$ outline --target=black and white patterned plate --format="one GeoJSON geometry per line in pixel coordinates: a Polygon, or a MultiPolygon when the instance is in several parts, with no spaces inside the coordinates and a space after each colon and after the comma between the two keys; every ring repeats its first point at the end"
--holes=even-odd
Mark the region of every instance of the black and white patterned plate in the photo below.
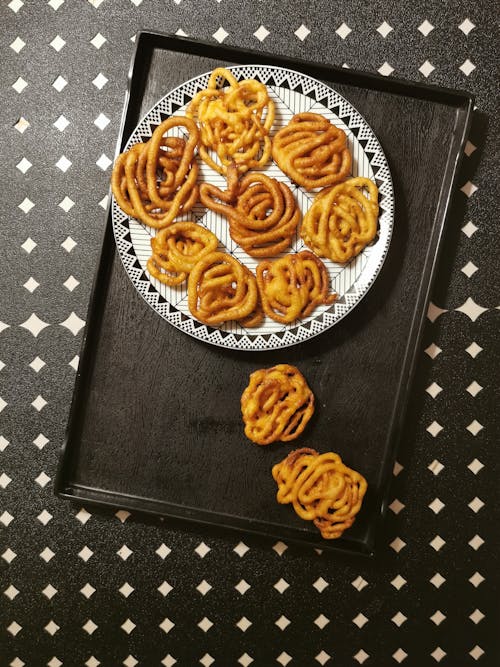
{"type": "MultiPolygon", "coordinates": [[[[394,217],[394,202],[392,180],[386,159],[375,134],[351,104],[335,91],[317,80],[298,72],[278,67],[254,65],[229,67],[237,79],[256,79],[267,85],[270,95],[276,104],[276,116],[271,135],[287,123],[294,114],[307,111],[320,114],[345,131],[353,158],[352,175],[370,178],[378,185],[380,210],[377,240],[345,266],[323,259],[329,273],[332,290],[339,296],[332,305],[318,307],[309,317],[285,326],[266,318],[258,328],[246,329],[236,322],[229,322],[217,328],[205,325],[193,318],[187,306],[187,286],[168,287],[149,275],[146,265],[151,253],[150,238],[156,231],[125,215],[113,200],[112,207],[112,220],[117,247],[124,266],[135,287],[151,307],[166,320],[186,333],[209,343],[233,349],[250,350],[276,349],[293,345],[311,338],[333,326],[357,305],[376,279],[389,249],[394,217]]],[[[197,92],[207,87],[210,71],[187,82],[170,92],[149,111],[133,132],[126,148],[149,139],[157,125],[172,115],[183,115],[189,102],[197,92]]],[[[254,272],[258,261],[245,253],[229,236],[227,221],[221,216],[204,208],[196,208],[179,219],[193,220],[213,231],[219,239],[221,248],[230,253],[254,272]]],[[[266,174],[286,183],[291,189],[303,214],[310,208],[315,194],[293,183],[272,161],[264,170],[266,174]]],[[[225,179],[200,160],[200,178],[225,190],[225,179]]],[[[297,232],[289,252],[296,252],[307,248],[297,232]]]]}

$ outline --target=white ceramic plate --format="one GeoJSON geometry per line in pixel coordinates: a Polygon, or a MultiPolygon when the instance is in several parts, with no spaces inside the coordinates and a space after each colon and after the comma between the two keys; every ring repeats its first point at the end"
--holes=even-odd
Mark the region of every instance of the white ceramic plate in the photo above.
{"type": "MultiPolygon", "coordinates": [[[[229,322],[216,328],[205,325],[193,318],[187,306],[187,285],[169,287],[152,278],[146,270],[147,261],[151,254],[150,238],[156,231],[125,215],[113,200],[112,207],[112,220],[117,247],[124,266],[135,287],[151,307],[163,318],[186,333],[206,342],[228,348],[246,350],[263,350],[287,347],[309,339],[332,327],[357,305],[375,280],[388,252],[393,225],[394,203],[392,180],[385,156],[375,134],[352,105],[334,90],[317,80],[298,72],[278,67],[254,65],[229,67],[237,79],[256,79],[267,85],[270,94],[276,105],[276,116],[271,135],[288,123],[293,114],[309,111],[320,114],[345,131],[353,158],[352,175],[367,177],[378,185],[380,210],[378,235],[376,241],[345,266],[324,259],[330,278],[332,290],[339,296],[332,305],[319,307],[307,318],[284,326],[266,317],[260,327],[246,329],[236,322],[229,322]]],[[[207,87],[210,72],[184,83],[161,99],[137,126],[126,146],[148,140],[159,123],[171,115],[184,115],[187,104],[197,92],[207,87]]],[[[214,232],[220,241],[221,248],[232,254],[254,272],[258,261],[249,256],[230,238],[226,218],[199,206],[178,219],[193,220],[214,232]]],[[[315,194],[291,182],[274,162],[270,162],[263,173],[286,183],[291,189],[303,214],[310,208],[315,194]]],[[[199,159],[200,179],[225,189],[225,179],[199,159]]],[[[297,232],[289,252],[297,252],[307,248],[297,232]]]]}

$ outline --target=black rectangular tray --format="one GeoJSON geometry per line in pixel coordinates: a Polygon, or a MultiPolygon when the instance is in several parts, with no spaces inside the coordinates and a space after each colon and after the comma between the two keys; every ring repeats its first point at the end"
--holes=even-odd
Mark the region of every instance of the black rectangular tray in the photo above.
{"type": "Polygon", "coordinates": [[[386,511],[387,495],[446,217],[470,121],[473,100],[468,94],[257,52],[198,42],[144,31],[137,36],[118,148],[120,152],[140,119],[167,92],[187,80],[223,64],[268,64],[290,68],[317,78],[338,91],[362,114],[377,136],[386,155],[393,178],[396,206],[393,236],[386,261],[371,290],[348,316],[315,339],[281,350],[243,353],[212,346],[182,333],[158,316],[136,291],[125,272],[115,246],[109,211],[99,264],[92,293],[67,432],[56,481],[56,494],[65,498],[167,516],[299,542],[320,548],[373,554],[377,527],[386,511]],[[323,540],[313,525],[298,518],[290,506],[278,505],[270,468],[297,445],[340,453],[344,462],[366,476],[370,488],[354,526],[339,540],[323,540]],[[292,363],[301,369],[316,396],[316,414],[299,441],[258,447],[244,437],[239,399],[252,371],[278,363],[292,363]]]}

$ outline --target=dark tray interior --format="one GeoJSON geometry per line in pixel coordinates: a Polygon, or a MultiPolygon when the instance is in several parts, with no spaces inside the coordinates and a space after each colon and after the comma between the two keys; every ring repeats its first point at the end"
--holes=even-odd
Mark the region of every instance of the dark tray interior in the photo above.
{"type": "Polygon", "coordinates": [[[218,66],[245,62],[278,64],[309,73],[342,93],[364,117],[382,144],[392,173],[396,205],[394,231],[388,256],[378,279],[359,305],[333,328],[310,341],[283,350],[247,353],[216,348],[187,336],[160,318],[135,290],[123,268],[113,240],[109,219],[89,313],[72,411],[56,487],[59,495],[183,518],[305,542],[316,546],[367,553],[373,550],[375,529],[385,507],[385,498],[434,269],[450,193],[469,120],[471,101],[466,95],[277,58],[144,33],[139,38],[121,146],[139,120],[163,95],[184,81],[218,66]],[[338,452],[346,463],[368,478],[369,492],[356,523],[341,540],[323,541],[313,525],[298,518],[289,506],[279,506],[275,499],[276,486],[269,470],[293,448],[303,446],[338,452]],[[316,414],[303,436],[294,443],[259,447],[247,441],[243,433],[239,401],[251,371],[283,362],[298,365],[316,395],[316,414]]]}

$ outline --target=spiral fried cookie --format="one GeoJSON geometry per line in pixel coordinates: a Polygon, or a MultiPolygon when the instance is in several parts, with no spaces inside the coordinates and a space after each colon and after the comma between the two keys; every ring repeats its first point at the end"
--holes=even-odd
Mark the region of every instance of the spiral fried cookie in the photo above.
{"type": "Polygon", "coordinates": [[[283,460],[272,468],[272,475],[278,485],[277,499],[280,504],[291,503],[299,517],[306,520],[312,520],[324,539],[337,539],[353,524],[362,504],[367,488],[367,482],[362,475],[344,465],[339,455],[332,452],[321,454],[311,448],[302,448],[292,452],[283,460]]]}
{"type": "Polygon", "coordinates": [[[206,255],[196,263],[189,275],[188,282],[188,306],[191,313],[198,320],[206,324],[215,326],[231,320],[239,320],[243,326],[257,326],[262,318],[259,307],[257,286],[255,277],[249,270],[231,255],[217,251],[206,255]]]}
{"type": "Polygon", "coordinates": [[[194,155],[199,139],[199,131],[193,120],[182,117],[171,117],[159,125],[148,142],[136,144],[117,158],[113,169],[111,181],[112,191],[118,205],[126,214],[137,219],[154,228],[165,228],[179,215],[192,209],[198,198],[198,188],[197,184],[198,168],[194,155]],[[164,136],[167,131],[178,127],[185,128],[188,133],[187,141],[181,138],[164,136]]]}
{"type": "Polygon", "coordinates": [[[207,229],[193,222],[177,222],[159,231],[155,237],[151,238],[152,255],[147,264],[147,268],[150,274],[161,282],[171,286],[179,285],[184,282],[196,263],[206,255],[216,250],[218,245],[218,238],[207,229]]]}
{"type": "Polygon", "coordinates": [[[278,441],[290,441],[295,439],[302,433],[314,411],[314,396],[307,384],[304,377],[296,367],[284,363],[271,368],[257,370],[250,375],[249,383],[241,396],[241,407],[242,415],[245,426],[245,433],[248,438],[259,445],[266,445],[278,441]]]}
{"type": "Polygon", "coordinates": [[[291,244],[301,217],[297,203],[287,185],[260,173],[248,173],[238,182],[231,170],[235,165],[228,167],[228,189],[224,192],[212,185],[204,183],[200,186],[200,200],[208,208],[228,218],[230,236],[248,255],[255,257],[265,257],[274,256],[287,249],[291,244]]]}
{"type": "Polygon", "coordinates": [[[339,263],[344,263],[360,253],[377,235],[378,203],[378,190],[375,184],[367,178],[358,177],[351,179],[317,195],[313,204],[304,217],[301,233],[305,243],[318,255],[339,263]],[[368,197],[363,191],[368,191],[368,197]]]}
{"type": "Polygon", "coordinates": [[[264,312],[277,322],[287,324],[299,319],[306,317],[320,304],[331,304],[336,298],[337,294],[329,294],[329,277],[325,266],[317,256],[307,250],[296,254],[289,254],[275,260],[265,260],[259,263],[256,270],[257,282],[264,312]]]}
{"type": "Polygon", "coordinates": [[[274,121],[275,107],[273,100],[269,96],[266,85],[252,79],[238,82],[231,72],[223,68],[217,68],[212,72],[206,88],[195,95],[188,107],[186,113],[189,118],[196,118],[201,128],[201,137],[200,156],[209,166],[221,174],[225,174],[232,161],[236,162],[240,174],[253,168],[265,166],[271,156],[271,141],[269,137],[269,131],[274,121]],[[216,85],[219,76],[222,82],[226,81],[230,85],[224,90],[216,85]],[[215,161],[210,154],[210,149],[218,156],[219,162],[215,161]]]}
{"type": "Polygon", "coordinates": [[[305,112],[294,115],[288,124],[275,134],[272,144],[272,155],[279,168],[295,182],[308,190],[330,186],[344,180],[350,173],[352,161],[352,157],[346,143],[346,136],[344,131],[332,124],[324,117],[315,113],[305,112]]]}

